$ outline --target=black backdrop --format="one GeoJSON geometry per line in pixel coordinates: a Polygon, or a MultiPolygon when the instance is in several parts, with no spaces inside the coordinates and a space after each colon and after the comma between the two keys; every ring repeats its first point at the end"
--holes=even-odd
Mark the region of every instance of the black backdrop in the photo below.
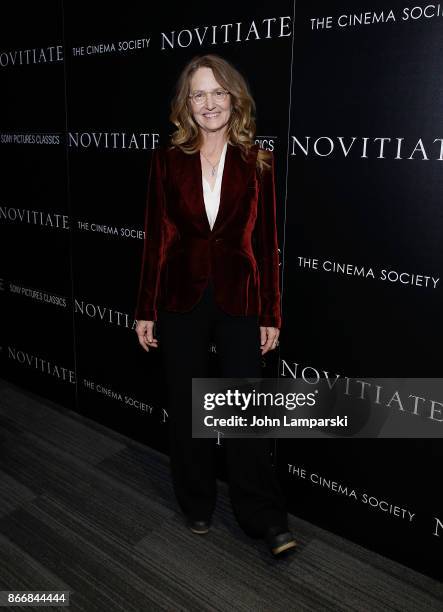
{"type": "MultiPolygon", "coordinates": [[[[2,20],[0,53],[2,183],[0,209],[2,256],[2,373],[10,380],[91,417],[167,453],[167,419],[161,370],[156,352],[144,353],[138,344],[133,317],[143,241],[143,217],[150,152],[175,129],[168,121],[170,99],[179,72],[192,55],[215,52],[231,60],[246,77],[257,104],[257,141],[276,155],[279,237],[282,264],[283,324],[280,349],[264,358],[266,376],[291,376],[307,367],[334,377],[438,377],[440,369],[442,240],[441,183],[443,17],[437,4],[326,2],[227,2],[215,7],[202,2],[116,5],[55,0],[10,8],[2,20]]],[[[292,512],[431,576],[441,577],[443,525],[441,494],[442,447],[439,440],[401,439],[283,440],[275,443],[275,457],[292,512]]],[[[216,371],[216,347],[208,347],[216,371]]],[[[224,475],[220,444],[220,476],[224,475]]]]}

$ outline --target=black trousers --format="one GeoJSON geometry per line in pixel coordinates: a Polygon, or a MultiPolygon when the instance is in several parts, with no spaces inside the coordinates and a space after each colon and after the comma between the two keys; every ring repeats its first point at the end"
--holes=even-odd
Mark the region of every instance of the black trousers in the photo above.
{"type": "MultiPolygon", "coordinates": [[[[210,519],[216,504],[215,448],[216,440],[192,438],[192,420],[191,405],[193,377],[208,377],[210,341],[215,340],[219,360],[221,377],[262,377],[258,316],[232,316],[220,309],[215,302],[213,284],[209,281],[202,298],[192,310],[182,313],[160,310],[158,314],[157,333],[167,384],[171,474],[175,494],[181,510],[188,516],[195,519],[210,519]]],[[[262,537],[267,526],[278,525],[288,528],[286,502],[270,456],[272,440],[268,438],[223,438],[226,453],[229,493],[234,514],[241,528],[252,537],[262,537]]]]}

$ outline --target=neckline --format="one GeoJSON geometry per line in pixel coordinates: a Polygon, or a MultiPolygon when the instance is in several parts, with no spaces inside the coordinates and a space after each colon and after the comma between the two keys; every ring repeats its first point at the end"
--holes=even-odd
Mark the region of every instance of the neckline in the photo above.
{"type": "MultiPolygon", "coordinates": [[[[220,184],[224,169],[224,165],[226,154],[227,149],[228,141],[226,141],[223,148],[220,159],[217,174],[216,180],[214,184],[214,188],[212,190],[209,182],[204,175],[202,170],[202,178],[206,183],[208,187],[211,194],[214,194],[216,190],[218,185],[220,184]],[[223,167],[220,173],[220,168],[221,164],[223,167]]],[[[201,164],[200,162],[201,170],[202,168],[201,164]]],[[[199,155],[200,158],[200,152],[199,155]]]]}
{"type": "MultiPolygon", "coordinates": [[[[197,151],[191,156],[195,165],[195,177],[198,187],[198,196],[201,220],[205,227],[207,232],[211,234],[217,231],[219,225],[223,222],[224,212],[226,205],[226,198],[225,193],[227,182],[227,173],[224,171],[221,176],[219,207],[212,229],[206,211],[206,204],[204,196],[204,184],[202,178],[202,166],[200,153],[197,151]]],[[[228,141],[227,142],[224,164],[224,170],[228,170],[232,173],[232,166],[237,154],[237,148],[228,141]]]]}

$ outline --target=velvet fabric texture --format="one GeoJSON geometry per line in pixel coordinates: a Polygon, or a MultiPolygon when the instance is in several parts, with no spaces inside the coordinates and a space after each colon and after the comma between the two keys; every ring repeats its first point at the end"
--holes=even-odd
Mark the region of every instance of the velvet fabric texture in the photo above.
{"type": "Polygon", "coordinates": [[[239,146],[228,143],[222,180],[219,210],[212,231],[207,218],[203,193],[200,153],[186,154],[177,147],[161,146],[153,151],[149,176],[144,228],[144,244],[135,319],[156,321],[159,308],[179,312],[189,311],[199,300],[210,277],[213,282],[217,305],[230,315],[258,315],[260,326],[281,327],[281,321],[274,162],[260,174],[256,166],[259,145],[253,145],[246,161],[242,158],[239,146]]]}

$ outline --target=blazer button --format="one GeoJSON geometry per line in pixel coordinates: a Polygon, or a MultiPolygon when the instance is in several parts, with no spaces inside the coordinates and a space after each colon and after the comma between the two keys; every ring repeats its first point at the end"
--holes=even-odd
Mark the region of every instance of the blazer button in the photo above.
{"type": "Polygon", "coordinates": [[[217,242],[221,242],[222,239],[220,238],[218,238],[214,241],[217,242]]]}

